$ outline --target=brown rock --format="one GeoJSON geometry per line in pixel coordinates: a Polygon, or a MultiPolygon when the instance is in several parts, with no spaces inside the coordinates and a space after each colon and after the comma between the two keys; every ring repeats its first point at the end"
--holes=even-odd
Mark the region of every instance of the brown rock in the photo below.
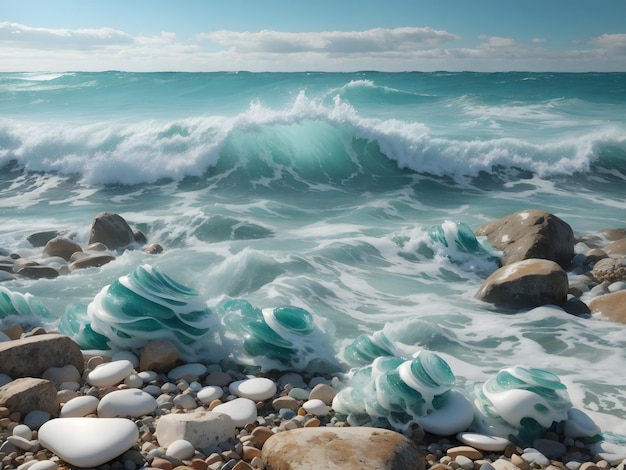
{"type": "Polygon", "coordinates": [[[151,370],[157,372],[167,372],[173,368],[180,355],[178,348],[168,340],[160,339],[151,341],[143,348],[140,359],[140,364],[139,366],[141,371],[151,370]]]}
{"type": "Polygon", "coordinates": [[[600,259],[589,272],[589,276],[597,282],[600,283],[607,281],[611,283],[619,281],[626,280],[626,257],[614,258],[610,257],[608,258],[600,259]]]}
{"type": "Polygon", "coordinates": [[[318,399],[322,400],[325,404],[330,406],[337,392],[334,388],[326,384],[320,383],[315,386],[311,391],[309,397],[310,400],[314,399],[318,399]]]}
{"type": "Polygon", "coordinates": [[[497,270],[486,279],[476,294],[476,298],[489,303],[515,308],[532,308],[548,304],[563,305],[567,299],[568,287],[568,277],[564,270],[555,262],[543,259],[529,259],[508,265],[497,270]]]}
{"type": "Polygon", "coordinates": [[[134,241],[140,245],[144,245],[147,243],[147,239],[145,235],[142,231],[138,230],[134,230],[133,235],[134,241]]]}
{"type": "Polygon", "coordinates": [[[253,436],[254,440],[258,445],[263,446],[268,439],[274,434],[270,429],[264,426],[258,426],[252,430],[251,435],[253,436]]]}
{"type": "Polygon", "coordinates": [[[4,373],[15,379],[21,377],[40,377],[49,367],[63,367],[72,363],[81,374],[84,369],[84,361],[79,346],[66,336],[58,334],[43,334],[17,340],[0,343],[0,373],[4,373]]]}
{"type": "Polygon", "coordinates": [[[71,272],[77,269],[81,269],[91,267],[100,267],[110,262],[116,260],[114,256],[103,254],[97,255],[89,255],[75,259],[69,267],[70,272],[71,272]]]}
{"type": "Polygon", "coordinates": [[[55,269],[49,266],[41,265],[36,263],[22,266],[17,269],[14,268],[15,273],[22,276],[32,279],[40,279],[44,278],[51,279],[55,278],[59,276],[59,272],[55,269]]]}
{"type": "Polygon", "coordinates": [[[604,251],[608,254],[612,256],[620,255],[622,256],[626,256],[626,237],[618,240],[614,241],[605,247],[604,246],[604,251]]]}
{"type": "Polygon", "coordinates": [[[468,458],[472,460],[476,460],[484,458],[482,452],[470,446],[456,446],[458,447],[453,447],[447,450],[446,454],[454,460],[457,456],[463,456],[468,458]]]}
{"type": "Polygon", "coordinates": [[[52,239],[61,235],[62,234],[55,230],[38,232],[32,234],[27,237],[27,241],[34,247],[43,247],[52,239]]]}
{"type": "Polygon", "coordinates": [[[503,266],[522,260],[534,258],[552,260],[565,269],[569,266],[574,255],[574,247],[575,241],[572,228],[564,221],[550,213],[538,210],[526,210],[509,215],[504,218],[479,227],[475,232],[475,236],[486,236],[490,244],[505,252],[505,256],[501,260],[503,266]]]}
{"type": "Polygon", "coordinates": [[[608,257],[608,254],[603,250],[598,248],[594,248],[594,249],[589,250],[585,255],[588,261],[593,262],[591,263],[596,263],[600,260],[608,257]]]}
{"type": "Polygon", "coordinates": [[[11,340],[16,340],[20,338],[24,332],[23,327],[19,324],[15,324],[8,328],[2,330],[2,332],[6,334],[11,340]]]}
{"type": "Polygon", "coordinates": [[[135,241],[134,235],[133,231],[124,218],[117,214],[109,212],[103,212],[96,216],[92,224],[88,244],[100,242],[107,246],[110,250],[115,250],[126,247],[135,241]]]}
{"type": "Polygon", "coordinates": [[[6,406],[12,413],[18,412],[23,416],[34,410],[39,410],[44,411],[53,416],[59,411],[59,405],[56,388],[52,382],[44,379],[26,377],[16,379],[0,388],[0,406],[6,406]]]}
{"type": "Polygon", "coordinates": [[[599,231],[607,240],[611,241],[615,241],[626,237],[626,228],[606,228],[599,231]]]}
{"type": "Polygon", "coordinates": [[[319,468],[328,470],[353,468],[362,470],[411,469],[423,470],[425,466],[424,458],[412,441],[400,434],[389,430],[365,427],[353,427],[333,428],[324,427],[320,428],[301,428],[275,434],[266,441],[262,451],[263,461],[268,470],[289,470],[319,468]]]}
{"type": "Polygon", "coordinates": [[[74,253],[83,251],[81,247],[76,243],[68,238],[58,236],[48,241],[43,250],[44,255],[52,257],[60,257],[68,261],[74,253]]]}
{"type": "Polygon", "coordinates": [[[626,324],[626,290],[622,290],[616,292],[603,295],[592,299],[589,303],[589,307],[593,313],[599,314],[608,320],[621,323],[626,324]]]}
{"type": "Polygon", "coordinates": [[[162,252],[163,252],[163,246],[157,243],[152,243],[146,247],[144,247],[142,251],[148,254],[158,254],[162,252]]]}

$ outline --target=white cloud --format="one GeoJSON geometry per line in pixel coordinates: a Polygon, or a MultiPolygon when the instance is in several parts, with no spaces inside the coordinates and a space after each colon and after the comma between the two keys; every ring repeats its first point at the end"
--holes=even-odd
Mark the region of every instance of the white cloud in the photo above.
{"type": "Polygon", "coordinates": [[[110,28],[86,29],[59,29],[37,28],[30,27],[19,24],[6,22],[0,22],[0,44],[9,45],[13,47],[57,49],[73,49],[77,50],[111,46],[119,46],[133,44],[134,40],[132,36],[126,33],[110,28]]]}
{"type": "Polygon", "coordinates": [[[537,44],[545,43],[548,41],[544,38],[533,38],[532,41],[532,43],[537,44]]]}
{"type": "Polygon", "coordinates": [[[194,39],[182,39],[170,31],[151,36],[134,36],[126,32],[108,28],[70,30],[37,28],[6,22],[0,24],[0,71],[126,70],[131,71],[221,71],[238,70],[261,71],[343,71],[366,70],[395,71],[467,70],[486,71],[530,70],[539,71],[589,71],[626,70],[626,34],[605,34],[592,39],[587,45],[579,44],[566,52],[547,47],[542,39],[536,38],[527,42],[519,42],[512,38],[486,35],[463,41],[453,33],[426,27],[422,28],[411,27],[390,29],[379,28],[362,31],[331,31],[296,33],[265,30],[256,32],[216,31],[199,34],[194,39]]]}
{"type": "Polygon", "coordinates": [[[620,55],[626,55],[626,34],[604,34],[589,41],[595,45],[600,47],[604,51],[611,53],[616,53],[620,55]]]}
{"type": "Polygon", "coordinates": [[[350,53],[362,53],[409,50],[415,48],[432,47],[450,41],[460,39],[458,36],[444,31],[427,28],[404,27],[393,29],[376,28],[364,31],[353,31],[349,32],[337,31],[296,33],[265,30],[258,32],[237,32],[224,30],[201,34],[197,36],[197,40],[206,40],[217,43],[236,52],[296,53],[301,52],[350,53]]]}

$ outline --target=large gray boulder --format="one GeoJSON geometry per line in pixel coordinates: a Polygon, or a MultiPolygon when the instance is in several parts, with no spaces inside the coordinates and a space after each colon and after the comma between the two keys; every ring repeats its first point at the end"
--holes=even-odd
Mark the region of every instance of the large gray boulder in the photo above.
{"type": "Polygon", "coordinates": [[[68,238],[57,236],[46,243],[43,252],[44,255],[54,257],[60,257],[68,261],[74,253],[83,251],[80,245],[68,238]]]}
{"type": "Polygon", "coordinates": [[[0,343],[0,372],[8,375],[13,378],[26,377],[41,377],[44,372],[51,367],[61,367],[73,364],[80,373],[84,370],[84,360],[79,346],[66,336],[58,334],[43,334],[16,340],[0,343]]]}
{"type": "Polygon", "coordinates": [[[543,259],[528,259],[507,265],[497,270],[486,279],[475,296],[480,300],[497,305],[513,308],[532,308],[549,304],[561,306],[566,302],[569,284],[567,274],[558,264],[552,261],[543,259]]]}
{"type": "Polygon", "coordinates": [[[274,434],[263,444],[262,457],[266,470],[307,470],[315,468],[330,470],[338,469],[383,470],[423,470],[425,466],[424,459],[415,444],[405,436],[390,430],[367,427],[313,427],[295,429],[274,434]]]}
{"type": "Polygon", "coordinates": [[[115,250],[126,247],[135,241],[134,234],[132,229],[123,217],[118,214],[110,212],[103,212],[96,216],[92,223],[89,241],[88,242],[89,245],[98,242],[102,243],[111,250],[115,250]]]}
{"type": "Polygon", "coordinates": [[[551,260],[557,263],[564,269],[568,268],[575,254],[574,250],[575,240],[573,230],[566,222],[552,214],[541,210],[525,210],[507,216],[502,219],[488,223],[475,230],[475,236],[486,236],[489,243],[498,249],[504,251],[505,255],[501,260],[502,266],[526,259],[536,258],[551,260]]]}

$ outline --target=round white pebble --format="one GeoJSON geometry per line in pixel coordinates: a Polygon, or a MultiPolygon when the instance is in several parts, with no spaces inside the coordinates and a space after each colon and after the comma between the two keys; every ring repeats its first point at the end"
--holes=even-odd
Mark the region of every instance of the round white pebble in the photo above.
{"type": "Polygon", "coordinates": [[[22,424],[18,424],[13,430],[12,435],[14,436],[18,436],[28,440],[32,439],[32,430],[26,425],[22,424]]]}
{"type": "Polygon", "coordinates": [[[154,371],[142,371],[138,373],[138,376],[145,382],[143,383],[148,383],[154,380],[158,377],[158,374],[154,371]]]}
{"type": "Polygon", "coordinates": [[[329,414],[329,408],[322,400],[318,399],[312,399],[314,400],[309,400],[301,406],[309,413],[316,416],[325,416],[329,414]]]}
{"type": "Polygon", "coordinates": [[[195,452],[194,446],[190,442],[186,440],[181,439],[173,442],[168,446],[166,452],[166,456],[173,457],[179,460],[184,460],[189,459],[194,456],[195,452]]]}
{"type": "Polygon", "coordinates": [[[106,387],[115,385],[123,381],[126,377],[132,373],[133,367],[132,362],[125,360],[113,361],[115,362],[104,363],[98,366],[87,375],[87,381],[90,385],[98,387],[106,387]]]}
{"type": "Polygon", "coordinates": [[[141,390],[133,389],[126,389],[124,390],[117,390],[109,393],[102,398],[97,407],[97,413],[100,418],[127,417],[138,417],[150,414],[157,408],[157,401],[153,396],[141,390]]]}
{"type": "Polygon", "coordinates": [[[246,398],[237,398],[233,400],[219,405],[212,410],[215,412],[222,413],[228,415],[237,427],[242,427],[255,421],[257,416],[257,410],[255,402],[246,398]]]}
{"type": "Polygon", "coordinates": [[[496,452],[504,450],[511,442],[504,438],[500,437],[467,432],[462,432],[457,434],[457,439],[465,444],[481,450],[496,452]]]}
{"type": "Polygon", "coordinates": [[[34,461],[34,463],[28,467],[28,470],[55,470],[59,467],[57,465],[54,461],[48,460],[44,460],[40,461],[34,461]]]}
{"type": "Polygon", "coordinates": [[[223,391],[221,387],[213,386],[206,386],[197,392],[197,397],[202,403],[206,404],[210,404],[213,400],[221,398],[223,395],[223,391]]]}
{"type": "Polygon", "coordinates": [[[229,392],[242,398],[247,398],[254,401],[261,401],[273,397],[277,389],[276,385],[272,380],[265,378],[252,378],[244,380],[232,382],[229,386],[229,392]]]}
{"type": "Polygon", "coordinates": [[[70,400],[62,407],[59,415],[61,418],[74,417],[83,417],[89,414],[96,412],[99,401],[97,397],[86,395],[76,397],[70,400]]]}
{"type": "Polygon", "coordinates": [[[190,363],[188,364],[184,364],[173,369],[169,371],[167,375],[169,379],[174,380],[178,380],[182,378],[186,378],[193,377],[193,381],[202,376],[206,373],[206,366],[202,364],[198,363],[190,363]]]}
{"type": "Polygon", "coordinates": [[[135,374],[131,373],[129,376],[124,379],[124,384],[132,388],[138,388],[142,387],[144,383],[142,378],[137,374],[135,374]]]}

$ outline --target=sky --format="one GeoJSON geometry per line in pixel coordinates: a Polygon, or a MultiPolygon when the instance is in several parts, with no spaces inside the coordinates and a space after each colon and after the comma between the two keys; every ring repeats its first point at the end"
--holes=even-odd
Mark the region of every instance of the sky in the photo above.
{"type": "Polygon", "coordinates": [[[626,71],[626,0],[219,0],[56,0],[0,0],[0,72],[121,70],[126,71],[348,71],[367,70],[392,71],[553,71],[557,72],[626,71]]]}

